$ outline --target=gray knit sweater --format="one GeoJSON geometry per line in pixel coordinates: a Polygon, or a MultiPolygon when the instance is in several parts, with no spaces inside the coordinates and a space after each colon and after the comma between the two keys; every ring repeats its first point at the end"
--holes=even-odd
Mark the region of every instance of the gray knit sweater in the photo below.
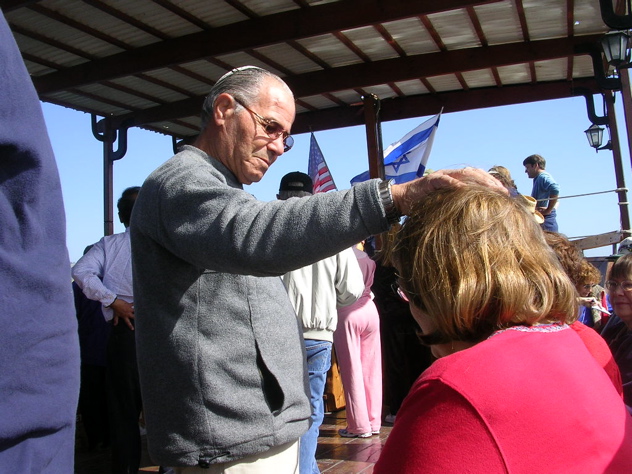
{"type": "Polygon", "coordinates": [[[286,201],[260,202],[244,190],[229,170],[197,148],[188,146],[153,172],[145,182],[135,204],[131,225],[138,360],[150,455],[155,462],[169,466],[191,466],[225,462],[296,440],[309,428],[310,407],[301,335],[297,320],[279,275],[337,253],[371,234],[385,231],[387,223],[375,181],[365,182],[348,191],[286,201]]]}

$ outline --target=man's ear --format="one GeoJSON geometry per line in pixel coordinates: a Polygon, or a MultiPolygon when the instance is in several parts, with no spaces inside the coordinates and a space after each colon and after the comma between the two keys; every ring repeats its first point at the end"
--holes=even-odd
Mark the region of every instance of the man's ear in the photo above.
{"type": "Polygon", "coordinates": [[[213,110],[213,117],[215,121],[216,125],[222,126],[227,118],[234,115],[236,107],[236,102],[230,94],[226,93],[222,93],[216,98],[213,110]]]}

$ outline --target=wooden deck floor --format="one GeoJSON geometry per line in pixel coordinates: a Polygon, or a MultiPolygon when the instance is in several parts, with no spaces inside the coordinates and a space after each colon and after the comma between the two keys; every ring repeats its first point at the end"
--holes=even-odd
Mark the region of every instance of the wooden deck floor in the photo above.
{"type": "MultiPolygon", "coordinates": [[[[373,472],[373,466],[379,457],[382,447],[392,428],[389,424],[382,427],[380,434],[367,439],[353,438],[343,438],[338,435],[338,429],[346,427],[345,410],[333,413],[326,414],[325,419],[320,431],[317,453],[318,464],[322,473],[333,474],[354,474],[361,473],[365,474],[373,472]]],[[[82,434],[82,428],[80,423],[77,428],[77,446],[75,460],[75,474],[110,474],[110,454],[109,449],[94,450],[87,452],[83,446],[85,440],[82,434]]],[[[146,444],[143,436],[143,454],[141,462],[141,472],[158,472],[158,467],[152,462],[147,453],[146,444]]]]}

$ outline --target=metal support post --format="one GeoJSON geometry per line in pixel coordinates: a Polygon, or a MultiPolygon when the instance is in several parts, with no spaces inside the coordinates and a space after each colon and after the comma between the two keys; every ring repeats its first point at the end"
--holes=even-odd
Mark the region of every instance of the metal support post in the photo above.
{"type": "Polygon", "coordinates": [[[620,210],[621,227],[623,231],[624,238],[630,236],[630,225],[629,208],[627,198],[627,192],[625,189],[625,183],[620,143],[619,139],[614,101],[614,95],[612,91],[605,91],[604,96],[611,135],[612,149],[614,164],[617,189],[622,189],[617,192],[620,210]]]}
{"type": "Polygon", "coordinates": [[[369,174],[371,178],[379,178],[384,179],[383,150],[381,136],[381,124],[379,119],[380,101],[376,95],[372,94],[363,97],[366,128],[368,156],[369,162],[369,174]]]}
{"type": "Polygon", "coordinates": [[[113,186],[113,163],[124,156],[127,150],[127,128],[124,124],[117,130],[111,128],[111,121],[107,118],[102,119],[97,122],[95,115],[92,115],[92,131],[95,138],[103,143],[103,189],[104,221],[104,235],[111,235],[114,231],[113,186]],[[117,139],[118,135],[118,147],[116,151],[113,148],[114,143],[117,139]]]}

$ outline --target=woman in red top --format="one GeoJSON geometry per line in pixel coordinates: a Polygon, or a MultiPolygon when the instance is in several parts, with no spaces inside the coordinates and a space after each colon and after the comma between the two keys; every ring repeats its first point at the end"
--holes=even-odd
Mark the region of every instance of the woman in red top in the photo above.
{"type": "Polygon", "coordinates": [[[436,192],[422,199],[396,238],[392,259],[399,273],[399,286],[423,332],[422,339],[439,359],[421,375],[405,400],[375,469],[374,473],[578,473],[627,472],[632,464],[632,421],[610,379],[569,325],[577,316],[576,290],[557,262],[538,225],[520,203],[493,190],[472,186],[436,192]]]}

